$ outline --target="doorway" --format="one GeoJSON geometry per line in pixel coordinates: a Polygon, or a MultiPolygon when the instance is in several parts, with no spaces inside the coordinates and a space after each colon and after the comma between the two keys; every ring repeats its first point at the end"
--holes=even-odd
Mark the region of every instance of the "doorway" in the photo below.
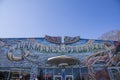
{"type": "Polygon", "coordinates": [[[54,80],[62,80],[62,76],[60,75],[54,75],[54,80]]]}
{"type": "Polygon", "coordinates": [[[73,75],[65,75],[65,80],[73,80],[73,75]]]}

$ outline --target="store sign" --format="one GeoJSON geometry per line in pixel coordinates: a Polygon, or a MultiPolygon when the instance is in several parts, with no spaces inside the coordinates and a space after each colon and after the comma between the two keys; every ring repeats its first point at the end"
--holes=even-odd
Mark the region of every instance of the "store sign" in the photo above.
{"type": "Polygon", "coordinates": [[[102,44],[96,44],[98,43],[94,44],[90,44],[82,45],[72,46],[63,44],[54,46],[45,45],[41,44],[30,44],[30,43],[26,45],[26,43],[20,43],[22,44],[18,44],[16,48],[15,46],[15,49],[22,49],[33,50],[37,51],[41,53],[81,53],[93,51],[103,50],[107,50],[108,48],[106,45],[102,44]]]}

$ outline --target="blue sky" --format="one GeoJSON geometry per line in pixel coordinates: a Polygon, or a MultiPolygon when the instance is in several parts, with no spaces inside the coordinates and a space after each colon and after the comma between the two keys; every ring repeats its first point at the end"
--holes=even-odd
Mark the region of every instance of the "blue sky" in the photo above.
{"type": "Polygon", "coordinates": [[[112,30],[116,30],[120,29],[120,1],[118,0],[0,0],[0,36],[1,38],[18,37],[44,37],[45,35],[58,36],[81,36],[81,38],[87,38],[96,39],[104,33],[112,30]]]}

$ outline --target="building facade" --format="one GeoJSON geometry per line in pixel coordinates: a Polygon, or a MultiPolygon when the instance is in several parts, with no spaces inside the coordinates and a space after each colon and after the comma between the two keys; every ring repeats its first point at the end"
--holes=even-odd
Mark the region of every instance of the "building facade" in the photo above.
{"type": "Polygon", "coordinates": [[[98,40],[90,39],[81,39],[79,36],[75,37],[64,36],[64,41],[63,43],[61,37],[58,37],[46,36],[43,38],[1,38],[0,41],[0,80],[119,80],[120,72],[120,67],[119,69],[120,63],[120,54],[119,56],[120,50],[120,43],[117,41],[98,40]]]}

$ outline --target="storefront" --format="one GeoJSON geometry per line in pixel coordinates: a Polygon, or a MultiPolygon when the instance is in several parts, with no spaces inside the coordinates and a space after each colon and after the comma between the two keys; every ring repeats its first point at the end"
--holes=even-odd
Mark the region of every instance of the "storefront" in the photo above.
{"type": "Polygon", "coordinates": [[[63,43],[61,37],[57,37],[45,36],[45,38],[1,38],[0,41],[0,80],[113,80],[114,74],[119,73],[119,69],[117,67],[117,72],[116,72],[111,69],[107,69],[109,68],[113,66],[113,65],[119,67],[119,54],[118,54],[120,50],[116,51],[117,46],[118,48],[119,42],[117,41],[107,41],[103,40],[85,39],[81,39],[79,36],[75,37],[70,37],[66,36],[64,37],[64,41],[63,43]],[[110,77],[110,75],[113,75],[113,77],[110,77]],[[100,74],[104,73],[104,75],[100,74]]]}
{"type": "Polygon", "coordinates": [[[46,68],[40,69],[40,75],[41,77],[40,76],[41,80],[89,80],[88,69],[86,67],[82,67],[80,68],[46,68]]]}

